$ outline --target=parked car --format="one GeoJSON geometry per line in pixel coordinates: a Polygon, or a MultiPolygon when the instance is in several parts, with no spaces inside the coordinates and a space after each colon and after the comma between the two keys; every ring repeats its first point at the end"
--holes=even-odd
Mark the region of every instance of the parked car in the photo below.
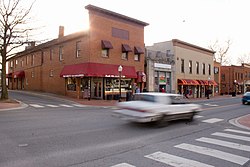
{"type": "Polygon", "coordinates": [[[132,122],[146,123],[151,122],[155,122],[159,125],[164,125],[170,121],[174,120],[185,119],[192,121],[195,114],[201,111],[201,106],[197,104],[193,104],[188,101],[185,97],[179,94],[174,94],[154,92],[145,92],[141,93],[138,93],[134,95],[133,101],[121,102],[117,103],[118,110],[113,111],[116,116],[124,120],[132,122]]]}
{"type": "Polygon", "coordinates": [[[243,95],[242,100],[242,104],[246,104],[250,103],[250,92],[247,92],[243,95]]]}

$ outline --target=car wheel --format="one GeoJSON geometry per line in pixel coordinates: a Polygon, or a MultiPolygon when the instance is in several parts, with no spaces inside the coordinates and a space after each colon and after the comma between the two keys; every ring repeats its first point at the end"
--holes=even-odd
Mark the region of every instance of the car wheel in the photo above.
{"type": "Polygon", "coordinates": [[[163,117],[154,123],[157,125],[155,126],[159,128],[167,126],[169,123],[165,118],[166,117],[163,117]]]}
{"type": "Polygon", "coordinates": [[[245,103],[243,100],[242,102],[243,106],[245,103]]]}

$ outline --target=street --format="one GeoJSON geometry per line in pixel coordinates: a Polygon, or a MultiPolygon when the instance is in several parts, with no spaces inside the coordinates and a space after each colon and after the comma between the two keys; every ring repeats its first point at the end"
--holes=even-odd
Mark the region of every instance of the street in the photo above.
{"type": "Polygon", "coordinates": [[[11,92],[10,96],[27,104],[27,107],[19,110],[5,111],[0,111],[0,167],[98,167],[160,167],[164,166],[189,167],[217,167],[226,166],[231,167],[250,166],[250,131],[233,125],[229,121],[233,119],[249,113],[249,105],[242,105],[240,97],[234,97],[196,101],[193,102],[203,105],[203,111],[195,118],[193,122],[179,121],[173,121],[167,126],[162,128],[158,128],[150,124],[146,125],[134,124],[128,123],[112,116],[112,111],[115,107],[91,107],[77,104],[71,101],[53,97],[41,95],[16,92],[11,92]]]}

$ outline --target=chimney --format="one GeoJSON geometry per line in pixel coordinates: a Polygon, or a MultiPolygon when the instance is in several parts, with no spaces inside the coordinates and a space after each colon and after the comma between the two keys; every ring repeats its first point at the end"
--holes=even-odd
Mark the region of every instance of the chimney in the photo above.
{"type": "Polygon", "coordinates": [[[64,26],[59,26],[59,33],[58,38],[60,38],[64,36],[64,26]]]}

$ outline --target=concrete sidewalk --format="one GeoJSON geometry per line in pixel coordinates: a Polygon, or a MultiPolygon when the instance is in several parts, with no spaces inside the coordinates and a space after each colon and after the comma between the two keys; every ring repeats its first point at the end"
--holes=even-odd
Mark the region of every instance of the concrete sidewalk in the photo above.
{"type": "MultiPolygon", "coordinates": [[[[115,106],[118,101],[116,100],[100,100],[90,99],[92,100],[84,99],[77,99],[64,96],[57,95],[48,93],[45,93],[39,92],[39,95],[43,96],[47,96],[51,97],[60,98],[66,100],[73,101],[73,102],[92,107],[99,107],[97,106],[104,107],[110,107],[115,106]]],[[[13,110],[27,107],[27,105],[21,102],[13,100],[9,100],[5,101],[0,101],[0,111],[13,110]]],[[[246,115],[232,120],[229,122],[239,127],[244,128],[250,130],[250,114],[246,115]]],[[[226,95],[222,96],[218,96],[212,97],[210,99],[228,98],[232,98],[232,96],[226,95]]],[[[204,98],[201,98],[197,99],[188,99],[191,101],[209,101],[208,99],[204,98]]],[[[37,92],[33,92],[21,91],[25,93],[38,94],[37,92]]]]}

